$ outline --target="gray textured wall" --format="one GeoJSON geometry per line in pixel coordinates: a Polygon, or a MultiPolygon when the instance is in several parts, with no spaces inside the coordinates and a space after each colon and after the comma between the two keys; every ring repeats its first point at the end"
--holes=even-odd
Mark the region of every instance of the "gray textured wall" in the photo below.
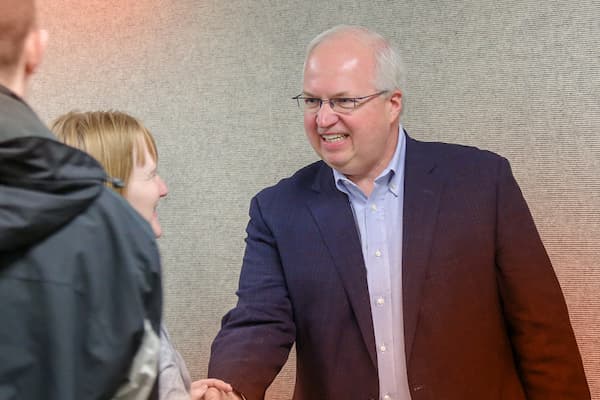
{"type": "MultiPolygon", "coordinates": [[[[30,102],[46,121],[70,109],[121,109],[140,117],[155,134],[160,150],[160,172],[170,186],[170,194],[159,209],[165,235],[160,241],[165,270],[166,322],[195,379],[205,375],[210,343],[218,328],[220,318],[234,303],[249,201],[253,194],[316,158],[304,138],[301,115],[290,97],[298,93],[305,45],[315,34],[337,23],[362,24],[395,39],[404,53],[408,72],[403,123],[414,138],[471,144],[498,152],[510,159],[562,284],[595,400],[600,398],[600,109],[600,4],[595,0],[540,2],[536,0],[514,1],[479,0],[465,1],[355,1],[152,0],[121,1],[111,0],[40,0],[43,24],[51,31],[48,57],[32,87],[30,102]]],[[[269,392],[272,399],[290,398],[294,366],[289,364],[269,392]]]]}

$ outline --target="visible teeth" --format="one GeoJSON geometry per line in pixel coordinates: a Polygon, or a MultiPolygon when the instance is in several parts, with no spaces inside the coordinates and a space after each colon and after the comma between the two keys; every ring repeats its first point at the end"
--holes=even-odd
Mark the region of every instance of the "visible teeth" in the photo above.
{"type": "Polygon", "coordinates": [[[340,141],[344,139],[344,135],[342,134],[332,134],[330,135],[322,135],[322,137],[325,141],[330,143],[340,141]]]}

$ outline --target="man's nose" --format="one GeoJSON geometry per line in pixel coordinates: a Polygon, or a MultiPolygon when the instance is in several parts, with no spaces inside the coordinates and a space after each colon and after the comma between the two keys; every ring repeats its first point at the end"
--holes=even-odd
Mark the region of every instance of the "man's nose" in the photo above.
{"type": "Polygon", "coordinates": [[[337,113],[333,110],[331,102],[328,100],[322,102],[322,104],[320,108],[317,113],[316,120],[318,127],[325,127],[330,126],[334,124],[338,121],[339,117],[337,113]]]}

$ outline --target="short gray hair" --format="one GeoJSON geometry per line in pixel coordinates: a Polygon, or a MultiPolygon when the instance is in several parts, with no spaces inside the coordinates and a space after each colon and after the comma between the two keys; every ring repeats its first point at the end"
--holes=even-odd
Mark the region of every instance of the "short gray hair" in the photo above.
{"type": "Polygon", "coordinates": [[[311,54],[317,46],[326,40],[341,34],[350,34],[374,47],[374,53],[376,61],[376,69],[374,83],[375,89],[381,91],[385,90],[389,91],[399,89],[404,89],[405,83],[405,69],[399,52],[393,44],[378,33],[361,26],[341,25],[337,25],[319,34],[308,44],[303,68],[303,72],[306,67],[306,63],[311,54]]]}

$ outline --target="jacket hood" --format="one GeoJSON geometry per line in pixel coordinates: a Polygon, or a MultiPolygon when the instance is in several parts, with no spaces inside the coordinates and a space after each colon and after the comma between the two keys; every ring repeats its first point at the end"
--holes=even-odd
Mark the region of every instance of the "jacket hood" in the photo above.
{"type": "Polygon", "coordinates": [[[49,138],[29,136],[0,141],[0,252],[11,251],[37,242],[59,229],[87,208],[104,189],[104,183],[107,179],[105,172],[97,161],[85,153],[49,138]]]}

